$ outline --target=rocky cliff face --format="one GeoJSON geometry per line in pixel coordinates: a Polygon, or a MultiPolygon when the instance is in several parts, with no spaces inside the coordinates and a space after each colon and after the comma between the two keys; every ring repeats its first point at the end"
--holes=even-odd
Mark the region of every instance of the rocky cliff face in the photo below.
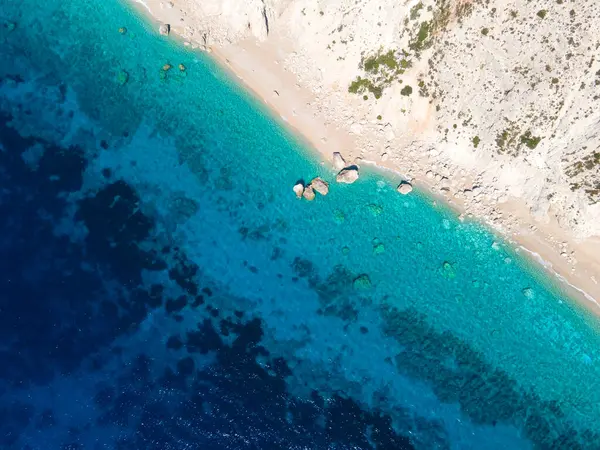
{"type": "Polygon", "coordinates": [[[272,33],[288,38],[294,49],[287,54],[286,64],[305,86],[309,86],[320,100],[320,106],[335,121],[363,139],[361,157],[377,161],[389,159],[411,175],[424,163],[432,167],[431,179],[441,187],[448,179],[455,196],[469,205],[503,203],[513,198],[525,200],[535,218],[543,221],[552,215],[582,238],[600,234],[600,34],[600,3],[592,0],[522,1],[417,0],[409,1],[379,0],[244,0],[184,0],[195,5],[199,26],[213,43],[253,36],[264,41],[272,33]]]}

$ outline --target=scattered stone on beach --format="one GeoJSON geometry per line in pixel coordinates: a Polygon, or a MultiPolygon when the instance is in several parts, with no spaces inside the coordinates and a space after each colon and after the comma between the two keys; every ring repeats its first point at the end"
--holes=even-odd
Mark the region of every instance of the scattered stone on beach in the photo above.
{"type": "Polygon", "coordinates": [[[303,196],[306,200],[311,201],[315,199],[316,195],[314,190],[312,186],[310,185],[309,185],[304,188],[303,196]]]}
{"type": "Polygon", "coordinates": [[[346,162],[342,156],[341,153],[337,152],[333,152],[333,165],[335,169],[339,171],[345,168],[346,166],[346,162]]]}
{"type": "Polygon", "coordinates": [[[172,67],[171,65],[167,63],[162,66],[162,70],[165,72],[169,71],[172,67]]]}
{"type": "Polygon", "coordinates": [[[168,24],[161,24],[159,28],[159,31],[160,35],[164,36],[168,36],[170,32],[170,25],[168,24]]]}
{"type": "Polygon", "coordinates": [[[328,194],[329,190],[329,186],[328,183],[323,180],[319,177],[315,177],[310,183],[310,185],[314,190],[315,191],[324,196],[328,194]]]}
{"type": "Polygon", "coordinates": [[[184,72],[186,69],[185,65],[180,63],[178,66],[179,70],[182,72],[184,72]]]}
{"type": "Polygon", "coordinates": [[[304,185],[301,183],[296,183],[298,184],[294,185],[293,190],[296,195],[296,196],[298,199],[302,198],[304,191],[304,185]]]}
{"type": "Polygon", "coordinates": [[[120,27],[118,31],[119,31],[119,33],[123,35],[127,33],[127,28],[123,27],[120,27]]]}
{"type": "Polygon", "coordinates": [[[360,275],[354,279],[353,284],[354,289],[359,290],[366,290],[371,288],[372,286],[371,280],[367,274],[362,274],[360,275]]]}
{"type": "Polygon", "coordinates": [[[405,195],[409,194],[413,189],[412,185],[408,182],[406,181],[402,181],[397,188],[397,190],[400,194],[405,195]]]}
{"type": "Polygon", "coordinates": [[[126,71],[122,70],[118,72],[117,77],[117,82],[121,85],[125,85],[127,82],[129,78],[129,75],[126,71]]]}
{"type": "Polygon", "coordinates": [[[336,181],[339,183],[343,183],[350,184],[355,182],[359,177],[358,169],[354,168],[345,168],[340,171],[336,177],[336,181]]]}

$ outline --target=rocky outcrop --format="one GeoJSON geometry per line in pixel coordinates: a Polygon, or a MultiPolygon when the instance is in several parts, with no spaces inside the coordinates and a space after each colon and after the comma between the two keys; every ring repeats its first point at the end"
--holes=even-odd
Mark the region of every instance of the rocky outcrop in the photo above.
{"type": "Polygon", "coordinates": [[[336,181],[339,183],[343,183],[350,184],[355,182],[359,177],[358,167],[353,166],[341,170],[336,177],[336,181]]]}

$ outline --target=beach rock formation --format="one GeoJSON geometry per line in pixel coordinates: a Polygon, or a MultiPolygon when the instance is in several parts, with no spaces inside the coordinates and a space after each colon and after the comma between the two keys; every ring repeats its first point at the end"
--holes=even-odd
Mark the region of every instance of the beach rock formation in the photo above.
{"type": "Polygon", "coordinates": [[[350,184],[355,182],[359,177],[358,169],[354,167],[350,167],[341,170],[336,177],[336,181],[339,183],[343,183],[350,184]]]}
{"type": "Polygon", "coordinates": [[[315,199],[316,195],[314,190],[312,186],[310,185],[309,185],[304,188],[303,196],[305,199],[309,201],[313,201],[315,199]]]}
{"type": "Polygon", "coordinates": [[[345,168],[346,166],[346,162],[342,156],[340,152],[334,152],[332,157],[334,169],[339,171],[345,168]]]}
{"type": "Polygon", "coordinates": [[[296,196],[298,199],[302,198],[304,191],[304,186],[302,183],[298,183],[294,185],[293,190],[296,195],[296,196]]]}
{"type": "Polygon", "coordinates": [[[491,199],[487,202],[466,201],[466,209],[487,216],[496,205],[496,197],[517,198],[531,208],[533,219],[546,222],[552,213],[562,225],[580,237],[600,235],[600,127],[600,109],[593,106],[599,102],[600,59],[596,57],[596,30],[600,28],[600,5],[592,0],[583,0],[572,5],[536,0],[525,2],[467,2],[460,0],[400,2],[389,0],[369,0],[352,5],[335,0],[321,0],[318,5],[308,0],[248,0],[233,8],[224,0],[185,0],[181,5],[186,14],[187,36],[207,45],[229,44],[246,38],[281,40],[279,63],[297,76],[300,87],[315,94],[313,106],[323,117],[354,135],[363,155],[348,155],[378,161],[384,148],[389,161],[417,176],[429,171],[442,175],[465,171],[456,184],[443,192],[450,194],[467,188],[461,179],[477,181],[491,199]],[[563,29],[565,33],[558,41],[548,37],[563,29]],[[373,109],[381,113],[375,121],[373,109]]]}
{"type": "Polygon", "coordinates": [[[409,194],[413,189],[412,185],[408,182],[407,181],[403,181],[398,185],[397,190],[400,194],[405,195],[409,194]]]}
{"type": "Polygon", "coordinates": [[[329,184],[323,180],[319,177],[315,177],[310,183],[310,187],[320,194],[324,196],[328,194],[329,190],[329,184]]]}

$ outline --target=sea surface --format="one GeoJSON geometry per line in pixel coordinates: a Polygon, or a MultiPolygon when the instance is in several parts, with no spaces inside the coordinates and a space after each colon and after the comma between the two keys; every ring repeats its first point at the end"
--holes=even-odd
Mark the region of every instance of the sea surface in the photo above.
{"type": "Polygon", "coordinates": [[[402,196],[394,191],[399,178],[362,168],[360,180],[351,185],[335,184],[333,169],[279,123],[205,54],[195,53],[166,38],[128,6],[118,0],[8,0],[0,7],[0,449],[131,449],[427,449],[600,449],[600,332],[597,321],[572,301],[537,267],[477,223],[458,220],[455,214],[421,193],[402,196]],[[299,178],[308,181],[317,175],[332,183],[330,193],[311,202],[296,200],[291,188],[299,178]]]}

